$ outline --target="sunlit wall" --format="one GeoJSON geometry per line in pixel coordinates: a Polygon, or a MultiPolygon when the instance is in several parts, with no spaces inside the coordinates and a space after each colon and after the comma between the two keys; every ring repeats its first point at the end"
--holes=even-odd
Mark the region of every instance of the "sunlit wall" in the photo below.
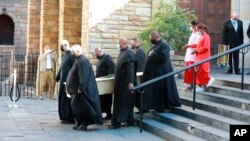
{"type": "Polygon", "coordinates": [[[131,0],[90,0],[90,4],[89,21],[89,26],[91,27],[95,25],[95,24],[99,22],[113,12],[121,7],[126,3],[130,1],[131,0]]]}

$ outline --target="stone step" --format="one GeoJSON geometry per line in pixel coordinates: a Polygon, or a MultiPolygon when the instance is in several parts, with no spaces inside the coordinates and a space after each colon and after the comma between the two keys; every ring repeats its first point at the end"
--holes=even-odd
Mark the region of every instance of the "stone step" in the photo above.
{"type": "MultiPolygon", "coordinates": [[[[201,93],[197,93],[196,98],[204,100],[211,101],[213,102],[222,104],[234,107],[239,108],[241,109],[250,111],[250,100],[239,98],[231,96],[218,94],[209,92],[203,92],[201,93]]],[[[193,97],[193,92],[191,91],[183,91],[179,94],[184,95],[189,97],[193,97]]]]}
{"type": "Polygon", "coordinates": [[[178,107],[171,109],[171,112],[173,112],[177,114],[188,118],[205,124],[208,125],[212,126],[216,128],[224,130],[229,132],[230,126],[230,124],[237,125],[243,125],[247,124],[247,123],[232,119],[222,116],[209,112],[204,111],[197,109],[193,110],[192,107],[188,107],[188,106],[183,105],[180,107],[178,107]]]}
{"type": "MultiPolygon", "coordinates": [[[[224,86],[236,88],[241,88],[241,82],[233,81],[226,80],[220,79],[217,78],[215,82],[214,81],[214,85],[224,86]]],[[[250,90],[250,86],[249,81],[248,83],[246,79],[245,78],[244,89],[249,90],[250,90]]]]}
{"type": "Polygon", "coordinates": [[[224,95],[226,95],[239,98],[246,99],[250,100],[250,90],[243,90],[243,91],[238,88],[227,87],[227,86],[211,85],[213,86],[211,86],[208,88],[206,88],[207,93],[208,92],[216,93],[224,95]]]}
{"type": "MultiPolygon", "coordinates": [[[[235,88],[228,86],[215,85],[217,84],[215,83],[209,87],[205,89],[206,92],[217,93],[217,94],[226,95],[238,98],[250,100],[250,90],[243,90],[243,91],[239,88],[235,88]]],[[[178,90],[181,92],[185,87],[182,79],[176,79],[176,83],[178,87],[178,90]]],[[[193,91],[189,91],[192,93],[193,93],[193,91]]],[[[217,80],[214,81],[217,82],[217,80]]],[[[218,81],[220,81],[219,79],[218,81]]]]}
{"type": "Polygon", "coordinates": [[[224,131],[202,123],[187,118],[173,113],[168,112],[164,113],[159,113],[153,112],[153,118],[160,122],[164,123],[188,133],[204,139],[206,140],[213,141],[228,141],[229,139],[229,132],[224,131]]]}
{"type": "MultiPolygon", "coordinates": [[[[234,119],[245,122],[250,123],[250,112],[246,110],[244,110],[237,108],[221,104],[212,102],[199,99],[196,99],[196,108],[202,110],[210,112],[223,116],[234,119]]],[[[193,100],[192,98],[187,96],[181,95],[182,104],[189,106],[192,106],[192,102],[193,100]]]]}
{"type": "MultiPolygon", "coordinates": [[[[168,141],[204,141],[206,140],[197,137],[193,135],[192,135],[180,130],[173,127],[160,122],[148,117],[144,118],[142,123],[143,127],[143,129],[148,131],[168,141]]],[[[136,118],[137,123],[141,122],[138,119],[140,118],[136,118]]]]}

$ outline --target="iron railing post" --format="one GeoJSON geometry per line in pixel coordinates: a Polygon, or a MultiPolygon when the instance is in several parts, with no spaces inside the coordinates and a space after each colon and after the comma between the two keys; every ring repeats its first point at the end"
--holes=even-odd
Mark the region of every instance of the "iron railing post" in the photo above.
{"type": "Polygon", "coordinates": [[[195,68],[193,68],[193,103],[192,104],[193,110],[195,110],[196,104],[196,74],[197,76],[195,68]]]}
{"type": "Polygon", "coordinates": [[[241,90],[245,89],[244,88],[244,67],[245,57],[245,53],[241,54],[243,55],[242,58],[242,68],[241,81],[241,90]]]}
{"type": "Polygon", "coordinates": [[[142,133],[142,129],[143,115],[143,108],[142,110],[143,104],[143,91],[139,90],[138,90],[140,97],[140,133],[142,133]]]}
{"type": "Polygon", "coordinates": [[[244,47],[246,48],[243,48],[238,52],[242,53],[242,68],[241,81],[241,90],[245,89],[244,88],[244,69],[245,59],[245,55],[248,51],[248,47],[244,47]]]}

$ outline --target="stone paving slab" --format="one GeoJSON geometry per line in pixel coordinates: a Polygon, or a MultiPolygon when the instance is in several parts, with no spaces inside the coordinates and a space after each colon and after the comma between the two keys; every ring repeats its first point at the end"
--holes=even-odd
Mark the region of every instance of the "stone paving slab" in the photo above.
{"type": "Polygon", "coordinates": [[[58,100],[38,100],[30,98],[21,97],[21,98],[16,104],[20,107],[16,108],[9,108],[8,105],[11,104],[9,97],[1,96],[0,99],[0,110],[1,114],[0,119],[0,140],[3,141],[67,141],[129,141],[159,141],[164,140],[148,132],[139,133],[139,127],[126,127],[115,130],[106,129],[109,123],[110,125],[110,121],[106,121],[103,126],[97,125],[92,125],[88,127],[88,131],[76,131],[72,129],[72,125],[66,125],[60,124],[57,108],[58,104],[58,100]]]}

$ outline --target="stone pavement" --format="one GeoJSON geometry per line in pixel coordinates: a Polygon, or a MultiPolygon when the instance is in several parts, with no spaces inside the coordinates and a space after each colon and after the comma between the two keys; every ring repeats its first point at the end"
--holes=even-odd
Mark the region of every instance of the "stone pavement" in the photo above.
{"type": "Polygon", "coordinates": [[[58,103],[57,100],[36,100],[34,99],[21,97],[21,99],[17,102],[18,108],[9,108],[8,105],[11,104],[9,97],[1,96],[0,99],[0,140],[3,141],[86,141],[137,141],[159,141],[163,139],[145,131],[143,133],[139,133],[139,127],[125,127],[115,130],[107,129],[107,125],[109,124],[109,121],[105,122],[103,126],[99,126],[93,125],[88,127],[88,131],[76,131],[72,129],[72,125],[64,125],[60,124],[58,117],[57,107],[58,103]]]}

